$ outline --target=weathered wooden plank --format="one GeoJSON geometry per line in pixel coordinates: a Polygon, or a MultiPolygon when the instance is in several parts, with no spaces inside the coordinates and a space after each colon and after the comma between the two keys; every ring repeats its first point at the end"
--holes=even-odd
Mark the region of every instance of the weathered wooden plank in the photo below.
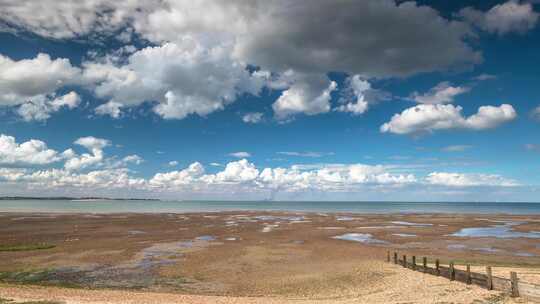
{"type": "Polygon", "coordinates": [[[493,290],[493,279],[491,266],[486,266],[486,272],[487,276],[486,281],[486,288],[489,290],[493,290]]]}
{"type": "Polygon", "coordinates": [[[511,296],[514,297],[519,297],[520,295],[520,293],[518,285],[518,280],[517,273],[512,271],[513,272],[510,272],[511,291],[511,296]]]}
{"type": "Polygon", "coordinates": [[[501,291],[510,292],[511,288],[510,280],[493,276],[492,278],[492,282],[493,290],[497,290],[501,291]]]}
{"type": "Polygon", "coordinates": [[[479,273],[471,272],[471,276],[473,280],[479,280],[486,281],[488,277],[487,275],[479,273]]]}
{"type": "Polygon", "coordinates": [[[403,255],[403,267],[407,268],[407,256],[405,255],[403,255]]]}
{"type": "MultiPolygon", "coordinates": [[[[516,272],[511,272],[509,279],[493,276],[491,266],[486,266],[486,274],[471,272],[470,265],[466,265],[466,270],[456,269],[454,263],[450,262],[448,267],[441,266],[439,260],[436,259],[434,268],[427,266],[427,257],[423,257],[422,265],[416,265],[416,256],[412,256],[412,261],[407,261],[407,256],[403,255],[403,260],[398,259],[398,254],[394,251],[394,263],[402,265],[404,267],[428,274],[442,276],[454,280],[468,284],[473,284],[485,287],[490,290],[492,289],[509,293],[514,297],[521,296],[531,300],[540,301],[540,285],[523,282],[519,281],[516,272]]],[[[391,261],[390,250],[387,253],[387,262],[391,261]]]]}

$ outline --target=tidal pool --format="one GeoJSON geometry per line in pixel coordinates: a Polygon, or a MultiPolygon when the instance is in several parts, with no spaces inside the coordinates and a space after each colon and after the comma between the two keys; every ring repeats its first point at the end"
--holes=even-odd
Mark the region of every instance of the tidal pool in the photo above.
{"type": "Polygon", "coordinates": [[[433,226],[433,224],[429,223],[416,223],[404,221],[392,221],[391,223],[395,225],[412,226],[422,227],[433,226]]]}
{"type": "Polygon", "coordinates": [[[346,234],[335,236],[332,238],[342,240],[359,242],[367,244],[386,244],[387,242],[382,240],[374,239],[372,235],[367,233],[346,233],[346,234]]]}
{"type": "Polygon", "coordinates": [[[507,222],[502,225],[494,225],[487,227],[481,227],[463,228],[449,236],[464,237],[484,237],[507,238],[540,238],[540,233],[535,231],[525,232],[516,231],[512,230],[512,227],[523,223],[521,222],[507,222]]]}

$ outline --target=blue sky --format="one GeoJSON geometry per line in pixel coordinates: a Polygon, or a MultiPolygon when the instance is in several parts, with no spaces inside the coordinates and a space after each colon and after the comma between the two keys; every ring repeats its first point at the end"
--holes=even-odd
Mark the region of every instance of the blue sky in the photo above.
{"type": "Polygon", "coordinates": [[[69,6],[61,6],[55,1],[6,1],[0,16],[0,195],[66,195],[75,196],[152,197],[168,199],[428,200],[536,201],[540,180],[540,94],[537,88],[540,35],[538,5],[524,1],[411,2],[377,1],[304,2],[283,0],[270,3],[262,1],[138,2],[75,1],[69,6]]]}

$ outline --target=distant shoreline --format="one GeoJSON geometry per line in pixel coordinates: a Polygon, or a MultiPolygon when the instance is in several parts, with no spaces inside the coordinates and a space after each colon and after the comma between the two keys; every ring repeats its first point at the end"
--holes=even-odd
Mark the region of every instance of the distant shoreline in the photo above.
{"type": "Polygon", "coordinates": [[[104,200],[129,201],[160,201],[160,199],[155,199],[147,198],[149,199],[141,198],[120,198],[98,197],[26,197],[16,196],[12,197],[6,196],[4,197],[0,197],[0,200],[55,200],[88,201],[104,200]]]}

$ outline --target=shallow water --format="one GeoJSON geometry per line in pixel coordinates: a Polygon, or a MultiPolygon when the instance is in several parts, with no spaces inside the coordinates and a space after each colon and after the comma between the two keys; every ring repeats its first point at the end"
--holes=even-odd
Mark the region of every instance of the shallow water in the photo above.
{"type": "Polygon", "coordinates": [[[392,221],[391,223],[395,225],[412,226],[422,227],[427,226],[433,226],[433,224],[427,223],[417,223],[402,221],[392,221]]]}
{"type": "Polygon", "coordinates": [[[540,214],[540,203],[499,203],[489,202],[485,203],[467,202],[342,202],[315,201],[313,202],[303,201],[162,201],[103,200],[81,201],[59,200],[0,200],[0,212],[41,212],[64,213],[124,213],[128,212],[147,213],[177,213],[200,212],[237,211],[243,210],[264,211],[323,212],[379,213],[481,213],[492,214],[496,213],[517,214],[540,214]]]}
{"type": "Polygon", "coordinates": [[[387,242],[382,240],[374,239],[372,235],[371,234],[363,233],[346,233],[346,234],[335,236],[332,238],[336,239],[348,241],[352,241],[359,242],[367,244],[386,244],[387,242]]]}
{"type": "Polygon", "coordinates": [[[461,237],[483,237],[506,238],[540,238],[540,233],[535,231],[527,232],[513,231],[512,227],[521,224],[518,222],[508,222],[502,225],[494,225],[487,227],[480,227],[464,228],[450,235],[452,236],[461,237]]]}

